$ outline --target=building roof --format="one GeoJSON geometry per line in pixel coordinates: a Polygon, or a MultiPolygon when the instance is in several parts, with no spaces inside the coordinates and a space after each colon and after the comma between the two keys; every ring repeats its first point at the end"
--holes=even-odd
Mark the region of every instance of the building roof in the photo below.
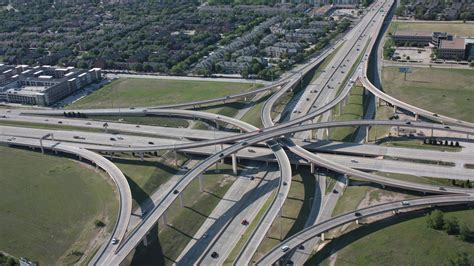
{"type": "Polygon", "coordinates": [[[422,37],[431,37],[433,33],[434,32],[429,31],[411,30],[397,30],[394,35],[395,36],[405,36],[422,37]]]}
{"type": "Polygon", "coordinates": [[[456,38],[451,41],[446,40],[442,40],[440,45],[440,49],[445,49],[460,50],[464,50],[465,48],[465,40],[461,38],[456,38]]]}

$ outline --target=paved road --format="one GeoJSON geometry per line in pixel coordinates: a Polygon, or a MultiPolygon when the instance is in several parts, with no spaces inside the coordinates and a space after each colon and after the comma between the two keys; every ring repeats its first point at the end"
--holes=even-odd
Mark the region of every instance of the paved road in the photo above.
{"type": "Polygon", "coordinates": [[[436,205],[456,205],[474,202],[474,194],[466,194],[464,195],[440,196],[418,198],[410,200],[408,205],[403,205],[401,200],[400,201],[377,205],[361,209],[351,212],[332,218],[303,230],[282,242],[276,246],[259,261],[258,260],[257,265],[271,265],[276,262],[282,257],[310,239],[339,226],[367,217],[386,212],[436,205]],[[285,252],[281,249],[285,246],[289,247],[285,252]],[[359,215],[355,216],[357,212],[359,215]]]}
{"type": "MultiPolygon", "coordinates": [[[[341,155],[331,154],[318,154],[323,158],[333,161],[345,166],[361,170],[409,174],[420,176],[465,180],[472,179],[473,170],[464,168],[464,163],[474,163],[472,153],[458,152],[452,152],[452,157],[448,159],[445,152],[392,148],[400,152],[385,153],[375,145],[359,145],[363,147],[374,146],[373,155],[377,158],[367,157],[370,153],[354,151],[351,155],[346,155],[352,150],[351,144],[340,143],[339,145],[347,148],[342,148],[341,155]],[[439,165],[439,161],[448,162],[456,162],[460,164],[456,167],[439,165]],[[382,159],[381,156],[393,157],[393,155],[398,155],[402,158],[411,160],[389,159],[382,159]],[[432,159],[431,164],[413,162],[420,158],[427,160],[432,159]]],[[[156,145],[170,145],[187,143],[182,141],[135,136],[131,136],[97,133],[53,130],[0,126],[0,131],[4,135],[25,137],[38,139],[49,133],[53,134],[55,142],[66,142],[70,145],[95,150],[107,150],[107,147],[145,147],[150,146],[150,142],[156,145]],[[85,139],[76,139],[78,137],[85,139]]],[[[236,153],[237,158],[267,162],[277,162],[271,149],[260,147],[249,147],[236,153]]],[[[225,144],[188,149],[179,150],[185,153],[209,156],[223,149],[229,148],[230,144],[225,144]]],[[[292,164],[308,164],[308,162],[297,157],[291,155],[289,158],[292,164]]],[[[315,150],[331,152],[338,151],[336,143],[334,150],[329,146],[324,150],[320,148],[315,150]]],[[[320,143],[315,143],[312,147],[317,147],[320,143]]]]}

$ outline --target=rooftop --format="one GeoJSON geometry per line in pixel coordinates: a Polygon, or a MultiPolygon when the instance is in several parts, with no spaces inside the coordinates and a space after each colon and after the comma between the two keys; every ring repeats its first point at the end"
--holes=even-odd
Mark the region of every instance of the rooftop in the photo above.
{"type": "Polygon", "coordinates": [[[440,45],[440,49],[447,49],[464,50],[465,48],[465,40],[461,38],[456,38],[451,41],[446,40],[442,40],[440,45]]]}
{"type": "Polygon", "coordinates": [[[431,37],[433,32],[429,31],[413,30],[397,30],[394,35],[395,36],[412,36],[427,37],[431,37]]]}

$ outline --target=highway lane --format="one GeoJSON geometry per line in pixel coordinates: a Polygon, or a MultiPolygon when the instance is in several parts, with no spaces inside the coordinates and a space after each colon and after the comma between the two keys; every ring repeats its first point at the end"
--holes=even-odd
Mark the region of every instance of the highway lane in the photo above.
{"type": "MultiPolygon", "coordinates": [[[[108,174],[116,186],[119,196],[119,211],[115,225],[110,235],[94,257],[100,256],[104,254],[112,254],[117,249],[117,245],[112,244],[112,239],[114,238],[119,240],[123,239],[127,231],[127,227],[129,223],[132,207],[132,196],[130,188],[126,178],[119,168],[111,162],[98,154],[85,149],[80,148],[55,142],[47,142],[43,143],[43,149],[52,150],[75,155],[79,157],[79,160],[86,159],[102,169],[108,174]]],[[[40,144],[38,140],[33,139],[16,137],[14,138],[0,135],[0,143],[7,145],[13,145],[41,148],[40,144]]]]}
{"type": "Polygon", "coordinates": [[[456,205],[474,202],[474,194],[464,194],[462,195],[440,196],[426,197],[409,200],[409,205],[404,204],[400,201],[392,202],[373,206],[361,209],[332,218],[303,230],[282,242],[265,255],[261,260],[257,262],[257,265],[271,265],[276,262],[282,257],[296,248],[300,245],[319,235],[332,229],[340,226],[363,218],[368,217],[382,213],[393,211],[405,210],[414,208],[441,205],[456,205]],[[288,247],[287,251],[283,251],[282,247],[288,247]]]}
{"type": "MultiPolygon", "coordinates": [[[[410,157],[410,160],[381,159],[387,153],[375,153],[376,158],[366,157],[367,153],[345,155],[327,154],[318,154],[323,158],[336,162],[344,166],[351,167],[356,169],[363,170],[408,174],[419,176],[464,180],[472,179],[472,170],[463,167],[464,163],[474,163],[472,154],[453,152],[453,158],[448,159],[445,152],[439,152],[411,149],[398,149],[404,151],[400,154],[410,157]],[[453,162],[458,154],[465,155],[460,157],[465,160],[458,161],[461,165],[455,168],[451,166],[437,165],[440,161],[447,162],[453,162]],[[427,159],[424,154],[431,154],[433,161],[428,163],[418,163],[413,161],[422,158],[427,159]]],[[[150,145],[150,142],[156,145],[165,145],[182,144],[187,142],[182,141],[135,136],[117,135],[101,133],[97,133],[51,130],[0,126],[0,131],[4,135],[25,137],[38,139],[49,133],[53,134],[55,142],[67,142],[71,145],[89,149],[106,151],[108,147],[114,147],[118,146],[127,147],[145,147],[150,145]]],[[[270,162],[276,162],[274,155],[270,149],[261,147],[250,147],[241,150],[236,153],[237,158],[255,161],[270,162]]],[[[189,149],[181,149],[180,151],[185,153],[208,156],[214,154],[222,149],[228,148],[230,144],[223,144],[222,146],[216,147],[215,145],[189,149]]],[[[308,165],[308,161],[295,156],[290,156],[289,158],[292,164],[308,165]]],[[[365,145],[370,147],[376,145],[365,145]]],[[[343,142],[339,145],[344,146],[343,142]]],[[[317,150],[321,152],[322,148],[317,150]]],[[[334,151],[329,148],[328,151],[334,151]]]]}
{"type": "MultiPolygon", "coordinates": [[[[166,195],[151,212],[149,215],[144,218],[142,223],[129,234],[128,238],[123,241],[115,254],[108,254],[91,262],[91,264],[119,264],[137,245],[154,225],[160,216],[161,217],[171,204],[187,186],[192,180],[200,175],[207,169],[226,156],[230,156],[234,152],[230,152],[225,155],[216,154],[201,162],[194,168],[187,172],[181,180],[172,188],[168,191],[166,195]]],[[[283,149],[275,142],[269,140],[268,144],[274,152],[278,162],[281,167],[281,176],[278,189],[278,193],[279,197],[286,198],[290,186],[291,180],[291,167],[287,156],[283,149]],[[284,186],[281,184],[285,181],[288,185],[284,186]]],[[[200,116],[203,118],[224,121],[239,127],[247,131],[257,131],[257,128],[238,120],[227,117],[211,114],[193,111],[178,110],[174,110],[173,114],[184,115],[200,116]]],[[[232,147],[228,148],[225,152],[234,149],[240,149],[240,143],[232,147]]],[[[125,148],[131,150],[136,149],[140,150],[145,148],[132,148],[125,148]]],[[[155,110],[152,112],[163,112],[160,110],[155,110]]],[[[168,109],[166,112],[171,113],[168,109]]],[[[175,147],[179,145],[172,145],[175,147]]]]}

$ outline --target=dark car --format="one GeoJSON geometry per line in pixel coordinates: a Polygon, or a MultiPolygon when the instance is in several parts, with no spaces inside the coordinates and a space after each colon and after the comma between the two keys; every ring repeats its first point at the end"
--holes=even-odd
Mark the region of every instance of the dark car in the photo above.
{"type": "Polygon", "coordinates": [[[304,245],[299,245],[298,248],[300,250],[304,250],[305,249],[304,245]]]}
{"type": "Polygon", "coordinates": [[[214,251],[213,253],[212,251],[211,257],[214,258],[218,258],[219,256],[219,254],[218,253],[214,251]]]}
{"type": "Polygon", "coordinates": [[[148,144],[153,145],[154,145],[154,142],[149,141],[148,144]]]}
{"type": "Polygon", "coordinates": [[[224,155],[222,152],[219,156],[219,157],[223,157],[224,155]]]}
{"type": "Polygon", "coordinates": [[[337,194],[339,192],[335,189],[333,189],[333,193],[337,194]]]}
{"type": "Polygon", "coordinates": [[[243,220],[242,220],[241,224],[245,226],[249,224],[249,222],[245,219],[243,220]]]}
{"type": "Polygon", "coordinates": [[[179,192],[179,190],[175,189],[173,192],[173,194],[178,194],[179,192]]]}
{"type": "Polygon", "coordinates": [[[112,137],[109,139],[112,141],[116,141],[116,139],[112,137]]]}
{"type": "Polygon", "coordinates": [[[359,217],[363,215],[359,212],[355,212],[355,216],[359,217]]]}

